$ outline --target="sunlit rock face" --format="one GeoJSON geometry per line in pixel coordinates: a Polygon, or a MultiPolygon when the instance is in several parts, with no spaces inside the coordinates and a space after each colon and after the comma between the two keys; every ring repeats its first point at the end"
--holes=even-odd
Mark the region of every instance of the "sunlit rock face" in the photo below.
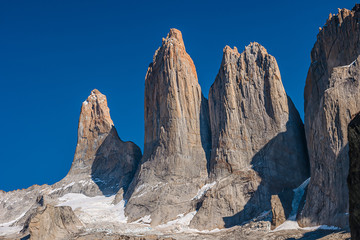
{"type": "Polygon", "coordinates": [[[197,195],[198,190],[204,185],[208,175],[208,160],[211,143],[207,100],[203,96],[197,77],[196,69],[192,60],[186,52],[181,32],[175,29],[171,29],[161,46],[155,53],[153,60],[148,69],[145,81],[145,140],[144,153],[138,173],[133,183],[126,209],[126,213],[130,220],[135,220],[150,214],[152,225],[175,219],[177,215],[194,210],[193,197],[197,195]]]}
{"type": "Polygon", "coordinates": [[[209,97],[209,109],[212,138],[212,145],[210,165],[210,180],[218,182],[205,196],[198,205],[201,206],[192,223],[193,227],[204,229],[230,227],[256,217],[266,210],[271,209],[270,199],[272,194],[277,194],[283,190],[297,188],[309,175],[308,159],[303,125],[298,113],[283,87],[279,69],[275,58],[268,53],[264,47],[257,43],[252,43],[244,49],[244,53],[239,53],[236,48],[225,47],[222,61],[219,72],[210,90],[209,97]]]}
{"type": "Polygon", "coordinates": [[[300,226],[331,225],[343,227],[348,224],[348,191],[346,180],[349,168],[347,127],[353,115],[360,111],[359,65],[360,43],[360,31],[359,26],[360,10],[357,4],[352,11],[345,9],[340,9],[337,15],[330,14],[329,18],[319,33],[311,54],[311,64],[309,69],[304,93],[305,101],[305,129],[311,167],[311,178],[304,208],[299,217],[300,226]]]}

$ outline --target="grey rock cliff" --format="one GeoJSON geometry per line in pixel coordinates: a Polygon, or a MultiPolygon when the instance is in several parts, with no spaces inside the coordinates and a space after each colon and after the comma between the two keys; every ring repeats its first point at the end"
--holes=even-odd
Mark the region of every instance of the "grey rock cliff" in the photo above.
{"type": "Polygon", "coordinates": [[[225,47],[222,61],[219,72],[209,94],[210,119],[212,136],[211,167],[211,179],[217,183],[205,196],[200,203],[201,207],[192,222],[192,226],[203,229],[229,227],[257,217],[261,212],[271,209],[270,202],[271,195],[276,194],[284,190],[296,188],[307,178],[309,174],[307,153],[303,125],[297,110],[286,94],[281,81],[280,72],[275,58],[267,53],[266,49],[257,43],[251,43],[241,55],[236,48],[225,47]]]}
{"type": "Polygon", "coordinates": [[[204,184],[208,174],[207,170],[210,145],[210,131],[207,100],[203,96],[198,82],[196,70],[193,61],[186,52],[181,32],[172,28],[167,36],[163,41],[162,45],[155,53],[153,60],[148,69],[145,81],[145,130],[144,153],[138,173],[132,185],[131,191],[127,194],[131,196],[126,206],[126,212],[130,222],[150,214],[152,224],[157,224],[175,219],[177,215],[189,212],[194,208],[191,203],[193,198],[204,184]]]}
{"type": "Polygon", "coordinates": [[[354,118],[350,123],[348,127],[349,154],[349,174],[347,180],[349,191],[349,220],[351,231],[351,235],[352,239],[360,239],[360,114],[357,114],[354,118]]]}
{"type": "Polygon", "coordinates": [[[320,30],[315,44],[311,53],[311,63],[307,77],[304,95],[305,99],[305,128],[311,168],[311,178],[304,208],[299,217],[300,226],[331,225],[343,227],[348,224],[348,191],[346,183],[349,162],[348,155],[347,127],[353,115],[360,111],[359,65],[360,43],[360,30],[359,25],[360,13],[359,5],[356,5],[353,10],[341,9],[337,15],[330,14],[325,26],[320,30]]]}

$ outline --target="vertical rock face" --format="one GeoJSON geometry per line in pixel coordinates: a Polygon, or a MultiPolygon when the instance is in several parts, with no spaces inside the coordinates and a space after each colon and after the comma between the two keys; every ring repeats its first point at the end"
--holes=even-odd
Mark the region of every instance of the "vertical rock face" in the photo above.
{"type": "Polygon", "coordinates": [[[218,183],[205,195],[200,208],[192,223],[194,227],[205,228],[227,227],[235,225],[255,217],[264,211],[270,209],[270,198],[272,194],[277,194],[283,190],[296,188],[307,178],[309,174],[307,153],[303,125],[298,113],[293,104],[286,94],[282,84],[279,70],[275,58],[267,53],[266,49],[257,43],[251,43],[240,55],[236,48],[225,47],[222,63],[215,81],[210,90],[209,97],[210,118],[212,137],[211,166],[211,178],[218,183]]]}
{"type": "Polygon", "coordinates": [[[74,158],[71,168],[67,176],[61,182],[54,184],[53,194],[63,194],[69,192],[78,193],[83,193],[90,196],[102,194],[114,194],[121,188],[126,188],[132,179],[141,158],[141,151],[134,143],[121,141],[111,119],[106,97],[95,89],[82,105],[78,128],[78,141],[74,158]]]}
{"type": "Polygon", "coordinates": [[[311,54],[311,64],[307,77],[304,95],[305,99],[305,128],[311,168],[311,178],[304,208],[299,217],[299,223],[303,226],[308,226],[324,224],[343,227],[347,225],[348,221],[347,211],[348,207],[348,190],[346,184],[346,177],[348,173],[348,152],[347,127],[353,115],[360,111],[359,65],[360,43],[360,31],[359,26],[360,8],[357,4],[352,11],[345,9],[339,10],[337,15],[330,14],[325,26],[320,31],[311,54]]]}
{"type": "Polygon", "coordinates": [[[208,175],[207,170],[210,142],[210,132],[207,101],[203,96],[197,78],[197,74],[193,61],[186,52],[181,32],[172,28],[167,36],[163,41],[162,45],[156,52],[146,74],[145,87],[145,144],[141,167],[133,183],[131,195],[125,211],[131,221],[147,215],[151,215],[152,225],[176,218],[177,214],[186,213],[192,209],[190,202],[204,183],[208,175]]]}
{"type": "Polygon", "coordinates": [[[351,234],[352,239],[360,239],[360,114],[357,114],[355,118],[351,121],[348,127],[349,154],[349,174],[347,179],[349,192],[349,219],[351,234]]]}

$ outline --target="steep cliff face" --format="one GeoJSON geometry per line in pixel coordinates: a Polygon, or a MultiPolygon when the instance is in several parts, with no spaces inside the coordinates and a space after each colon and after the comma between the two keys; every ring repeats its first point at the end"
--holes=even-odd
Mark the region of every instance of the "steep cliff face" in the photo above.
{"type": "Polygon", "coordinates": [[[208,175],[207,169],[210,144],[210,132],[207,101],[203,96],[198,82],[196,70],[193,61],[186,52],[181,32],[175,29],[171,29],[167,37],[163,39],[162,46],[156,51],[154,58],[147,71],[145,83],[145,138],[144,155],[142,159],[142,164],[132,186],[131,197],[125,209],[130,221],[149,215],[153,225],[176,218],[177,215],[189,212],[193,207],[190,202],[204,183],[208,175]]]}
{"type": "Polygon", "coordinates": [[[345,9],[339,10],[337,15],[330,15],[324,27],[320,31],[311,54],[311,64],[307,77],[304,95],[305,99],[305,129],[311,167],[311,178],[304,208],[299,217],[299,223],[303,226],[309,226],[323,224],[343,227],[348,224],[348,190],[346,184],[346,179],[348,172],[348,151],[347,128],[352,116],[360,111],[359,71],[360,37],[359,21],[360,17],[360,8],[357,4],[352,11],[345,9]]]}
{"type": "Polygon", "coordinates": [[[120,188],[127,188],[136,170],[141,158],[141,150],[134,143],[121,141],[113,124],[107,104],[106,96],[95,89],[82,105],[79,121],[78,130],[78,140],[74,158],[71,168],[67,176],[61,181],[53,185],[52,195],[62,195],[66,193],[82,193],[89,196],[115,194],[120,188]]]}
{"type": "Polygon", "coordinates": [[[225,47],[222,63],[215,81],[210,90],[209,97],[210,117],[212,137],[211,165],[211,179],[218,183],[205,195],[198,212],[192,222],[193,226],[200,228],[211,228],[231,226],[258,216],[262,211],[271,209],[270,200],[272,194],[277,194],[283,190],[296,188],[307,178],[309,174],[307,153],[303,125],[298,113],[293,104],[286,94],[282,84],[279,70],[275,58],[267,53],[266,49],[257,43],[251,43],[240,55],[236,48],[225,47]]]}
{"type": "Polygon", "coordinates": [[[360,114],[357,114],[354,118],[350,123],[348,127],[349,154],[349,173],[347,181],[348,185],[349,193],[349,220],[351,231],[351,235],[352,239],[360,239],[360,177],[360,114]]]}

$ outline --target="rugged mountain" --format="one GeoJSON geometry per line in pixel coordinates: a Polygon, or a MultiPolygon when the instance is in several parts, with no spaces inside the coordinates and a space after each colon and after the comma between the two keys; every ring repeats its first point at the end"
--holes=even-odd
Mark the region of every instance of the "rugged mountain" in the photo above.
{"type": "Polygon", "coordinates": [[[232,226],[254,218],[264,211],[271,209],[270,199],[272,195],[277,194],[284,190],[294,189],[309,177],[308,159],[303,125],[298,112],[283,88],[279,69],[275,58],[267,53],[266,49],[257,43],[251,43],[240,55],[236,48],[225,47],[222,61],[219,72],[210,90],[209,101],[212,140],[211,163],[211,179],[217,183],[205,196],[199,204],[201,206],[192,223],[194,227],[207,229],[232,226]]]}
{"type": "Polygon", "coordinates": [[[191,202],[205,182],[208,176],[208,161],[210,146],[210,131],[207,100],[203,96],[198,82],[196,70],[193,61],[186,52],[181,32],[172,28],[161,46],[155,53],[153,60],[148,69],[145,81],[145,128],[144,153],[138,173],[133,182],[131,191],[127,194],[130,198],[126,206],[126,213],[130,221],[149,216],[152,224],[159,224],[176,218],[177,215],[186,213],[195,209],[191,202]]]}
{"type": "Polygon", "coordinates": [[[78,141],[72,166],[67,176],[62,180],[50,186],[46,185],[39,186],[35,185],[28,188],[9,192],[0,191],[0,230],[7,228],[17,230],[17,226],[23,226],[29,217],[34,214],[39,206],[39,202],[46,198],[53,204],[57,204],[59,198],[68,193],[81,193],[88,196],[105,195],[113,195],[120,191],[126,190],[137,168],[142,155],[140,150],[134,143],[121,141],[117,134],[116,130],[111,119],[105,96],[95,89],[82,105],[78,129],[78,141]]]}
{"type": "Polygon", "coordinates": [[[347,179],[349,191],[349,220],[351,231],[352,239],[360,239],[360,186],[360,114],[357,114],[351,122],[349,123],[348,128],[349,153],[349,174],[347,179]]]}
{"type": "Polygon", "coordinates": [[[309,69],[304,93],[305,101],[305,130],[310,160],[311,172],[311,178],[304,208],[299,217],[299,222],[301,226],[328,225],[333,225],[342,227],[348,225],[348,190],[346,182],[349,167],[348,152],[347,127],[353,115],[360,111],[359,63],[360,45],[360,27],[359,23],[360,15],[360,5],[356,5],[352,11],[345,9],[340,9],[337,15],[330,15],[325,25],[320,31],[311,53],[311,64],[309,69]]]}
{"type": "Polygon", "coordinates": [[[101,94],[96,88],[82,105],[79,121],[78,130],[78,139],[74,159],[70,170],[66,177],[58,183],[54,184],[53,189],[49,194],[62,196],[66,193],[82,193],[88,196],[116,194],[121,188],[127,188],[136,170],[142,155],[140,149],[133,142],[123,142],[119,137],[112,121],[107,103],[106,95],[101,94]]]}

